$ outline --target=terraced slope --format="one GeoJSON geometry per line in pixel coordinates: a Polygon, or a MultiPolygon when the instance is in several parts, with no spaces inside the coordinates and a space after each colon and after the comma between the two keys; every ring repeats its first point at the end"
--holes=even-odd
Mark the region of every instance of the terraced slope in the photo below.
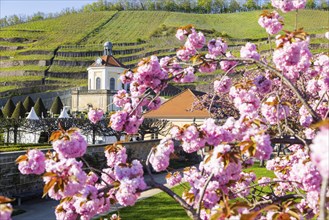
{"type": "MultiPolygon", "coordinates": [[[[266,52],[270,47],[263,41],[267,36],[264,30],[258,25],[257,21],[260,11],[226,14],[218,14],[212,15],[206,14],[191,14],[157,11],[121,11],[114,12],[79,13],[46,20],[26,23],[0,29],[0,83],[1,87],[0,96],[12,95],[22,93],[70,88],[77,86],[83,86],[87,83],[83,80],[69,80],[69,78],[82,79],[87,75],[86,69],[102,52],[104,42],[109,41],[114,42],[114,56],[128,66],[134,66],[141,58],[154,54],[161,57],[175,54],[176,49],[182,44],[173,36],[176,28],[183,25],[192,24],[205,32],[208,39],[218,36],[224,36],[228,42],[234,54],[238,54],[239,49],[247,39],[252,40],[258,44],[259,50],[266,52]],[[17,80],[21,76],[23,80],[17,80]]],[[[325,11],[300,10],[298,20],[298,28],[302,23],[307,32],[313,34],[323,33],[329,29],[329,13],[325,11]]],[[[312,43],[313,52],[328,52],[328,40],[324,39],[323,35],[318,35],[312,43]]],[[[295,12],[282,15],[288,25],[284,29],[294,30],[295,12]]]]}

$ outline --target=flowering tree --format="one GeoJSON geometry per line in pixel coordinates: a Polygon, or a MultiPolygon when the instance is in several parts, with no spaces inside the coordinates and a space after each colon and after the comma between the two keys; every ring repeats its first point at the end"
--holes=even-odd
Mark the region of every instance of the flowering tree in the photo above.
{"type": "MultiPolygon", "coordinates": [[[[239,58],[230,53],[224,40],[219,38],[210,40],[207,45],[209,53],[205,54],[197,52],[207,44],[204,35],[191,25],[178,29],[176,37],[186,43],[178,50],[176,56],[159,59],[155,56],[143,59],[134,70],[125,71],[120,78],[123,83],[130,83],[131,93],[119,91],[113,102],[122,109],[111,116],[110,126],[115,130],[135,135],[143,120],[143,108],[155,109],[160,105],[159,94],[167,85],[170,80],[179,83],[192,82],[196,80],[195,72],[212,72],[219,68],[225,72],[214,83],[214,91],[207,108],[212,109],[217,96],[224,97],[225,105],[217,104],[219,108],[227,108],[224,122],[220,123],[211,118],[204,121],[202,125],[193,124],[172,128],[169,135],[161,141],[159,145],[152,149],[146,161],[146,168],[151,176],[152,186],[160,189],[167,193],[185,209],[188,216],[194,219],[227,219],[231,218],[252,219],[305,219],[314,218],[325,219],[328,211],[329,137],[328,106],[329,92],[329,57],[323,54],[312,56],[309,50],[309,38],[303,30],[286,31],[275,38],[276,48],[271,57],[260,57],[254,44],[248,43],[241,49],[239,58]],[[181,141],[183,150],[188,153],[199,151],[203,154],[203,159],[199,166],[186,168],[183,173],[168,174],[167,180],[170,186],[184,181],[189,183],[189,189],[180,196],[152,178],[151,167],[158,172],[166,170],[169,165],[169,158],[175,149],[173,139],[181,141]],[[255,160],[269,160],[266,166],[268,170],[273,170],[276,178],[257,178],[253,172],[243,172],[243,168],[252,165],[255,160]],[[289,144],[290,155],[270,160],[274,143],[289,144]],[[213,147],[211,152],[203,152],[206,146],[213,147]],[[238,70],[243,75],[239,78],[234,77],[238,70]],[[268,187],[270,192],[264,191],[264,187],[268,187]],[[235,117],[229,116],[231,110],[235,117]]],[[[86,151],[86,142],[77,129],[62,130],[53,133],[49,140],[53,142],[54,152],[45,155],[37,150],[32,150],[17,159],[20,171],[24,174],[42,174],[45,183],[44,194],[61,201],[55,211],[57,219],[89,219],[93,216],[108,210],[112,203],[118,203],[124,206],[134,205],[141,191],[146,188],[143,176],[143,167],[137,159],[127,164],[127,156],[125,148],[119,143],[106,147],[105,152],[108,168],[97,170],[89,166],[81,157],[86,151]],[[87,174],[83,168],[84,164],[92,171],[87,174]]],[[[259,19],[259,23],[270,35],[278,33],[283,26],[283,20],[276,11],[263,13],[259,19]]],[[[272,0],[273,6],[285,12],[305,7],[305,0],[272,0]]],[[[0,212],[1,216],[7,217],[11,207],[7,204],[0,212]]]]}

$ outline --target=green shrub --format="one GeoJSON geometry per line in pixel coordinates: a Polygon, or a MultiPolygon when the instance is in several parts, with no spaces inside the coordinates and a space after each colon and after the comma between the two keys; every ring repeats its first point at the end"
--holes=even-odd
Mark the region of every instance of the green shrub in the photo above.
{"type": "Polygon", "coordinates": [[[5,118],[10,118],[12,115],[15,109],[15,106],[12,100],[10,99],[8,99],[8,100],[4,107],[2,111],[5,118]]]}
{"type": "Polygon", "coordinates": [[[16,119],[25,118],[25,115],[26,111],[21,101],[20,100],[17,104],[15,109],[11,117],[12,119],[16,119]]]}

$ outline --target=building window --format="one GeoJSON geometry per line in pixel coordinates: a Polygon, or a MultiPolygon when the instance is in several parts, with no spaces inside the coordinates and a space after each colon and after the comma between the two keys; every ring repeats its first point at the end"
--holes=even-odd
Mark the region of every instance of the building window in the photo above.
{"type": "Polygon", "coordinates": [[[89,79],[88,89],[90,90],[92,86],[91,83],[91,79],[89,79]]]}
{"type": "Polygon", "coordinates": [[[116,79],[112,78],[110,80],[110,90],[115,90],[115,80],[116,79]]]}
{"type": "Polygon", "coordinates": [[[101,81],[100,77],[97,77],[96,80],[96,90],[100,90],[101,86],[101,81]]]}

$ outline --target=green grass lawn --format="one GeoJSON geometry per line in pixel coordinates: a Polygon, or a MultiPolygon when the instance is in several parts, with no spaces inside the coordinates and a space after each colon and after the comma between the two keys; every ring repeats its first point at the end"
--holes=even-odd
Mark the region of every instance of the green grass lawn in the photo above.
{"type": "MultiPolygon", "coordinates": [[[[170,196],[162,192],[152,197],[139,201],[135,206],[131,207],[124,208],[119,210],[120,217],[124,220],[132,220],[136,219],[143,220],[161,220],[165,219],[176,220],[185,220],[189,219],[186,214],[183,208],[178,205],[170,196]]],[[[177,186],[172,189],[180,196],[184,190],[184,186],[177,186]]]]}
{"type": "MultiPolygon", "coordinates": [[[[119,212],[120,217],[124,220],[130,220],[134,219],[145,220],[165,220],[163,219],[172,220],[187,220],[189,219],[186,214],[183,208],[178,205],[172,198],[165,193],[162,192],[154,196],[137,202],[135,206],[120,209],[119,212]]],[[[259,163],[255,163],[253,167],[243,170],[247,172],[254,171],[257,177],[257,178],[266,177],[274,177],[274,172],[266,170],[267,169],[263,167],[259,167],[259,163]]],[[[173,188],[174,192],[181,196],[184,190],[189,184],[184,184],[183,186],[179,185],[173,188]]]]}

